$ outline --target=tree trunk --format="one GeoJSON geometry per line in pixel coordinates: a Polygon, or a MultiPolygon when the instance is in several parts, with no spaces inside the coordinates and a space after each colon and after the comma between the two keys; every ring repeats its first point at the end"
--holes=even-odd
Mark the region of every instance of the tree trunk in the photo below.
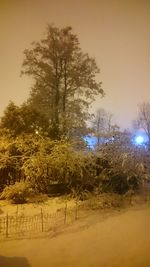
{"type": "Polygon", "coordinates": [[[67,89],[67,77],[66,66],[66,62],[65,60],[64,69],[64,85],[63,100],[62,106],[63,108],[63,124],[62,131],[63,129],[63,134],[66,135],[66,103],[67,89]]]}

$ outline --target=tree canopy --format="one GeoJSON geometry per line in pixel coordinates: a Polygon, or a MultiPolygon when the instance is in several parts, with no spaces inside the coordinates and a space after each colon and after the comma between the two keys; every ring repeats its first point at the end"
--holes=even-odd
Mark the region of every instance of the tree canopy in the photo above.
{"type": "Polygon", "coordinates": [[[57,138],[61,136],[73,136],[79,134],[83,134],[86,128],[86,122],[89,117],[88,109],[89,105],[93,102],[96,95],[103,95],[104,93],[101,87],[101,82],[97,82],[97,75],[100,71],[96,63],[95,59],[91,58],[87,53],[83,53],[79,45],[78,37],[72,33],[72,27],[67,27],[60,29],[51,25],[48,25],[45,37],[39,42],[32,42],[32,49],[26,49],[24,52],[25,58],[23,64],[22,74],[30,75],[34,80],[34,84],[31,90],[30,96],[27,102],[43,114],[47,120],[49,125],[47,130],[52,137],[57,138]]]}
{"type": "Polygon", "coordinates": [[[4,111],[4,115],[2,116],[0,125],[1,129],[9,129],[11,133],[12,136],[17,136],[21,134],[26,133],[30,134],[31,133],[35,133],[36,130],[40,130],[42,127],[43,132],[46,132],[48,127],[48,122],[45,116],[33,106],[27,103],[24,103],[20,106],[18,106],[11,101],[10,102],[4,111]]]}

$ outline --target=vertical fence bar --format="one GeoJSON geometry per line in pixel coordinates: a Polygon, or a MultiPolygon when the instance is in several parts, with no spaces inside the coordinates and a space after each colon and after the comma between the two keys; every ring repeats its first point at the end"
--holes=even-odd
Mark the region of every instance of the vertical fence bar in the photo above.
{"type": "Polygon", "coordinates": [[[132,203],[132,193],[130,191],[129,198],[129,204],[131,207],[132,203]]]}
{"type": "Polygon", "coordinates": [[[145,182],[144,185],[144,201],[147,202],[147,190],[145,182]]]}
{"type": "Polygon", "coordinates": [[[41,207],[41,221],[42,233],[44,230],[43,217],[43,211],[41,207]]]}
{"type": "Polygon", "coordinates": [[[77,220],[78,216],[78,204],[76,200],[75,214],[75,220],[77,220]]]}
{"type": "Polygon", "coordinates": [[[64,211],[64,224],[66,224],[67,212],[67,203],[66,203],[64,211]]]}
{"type": "Polygon", "coordinates": [[[1,233],[2,224],[1,221],[1,217],[0,219],[0,235],[1,233]]]}
{"type": "Polygon", "coordinates": [[[9,230],[8,232],[9,224],[9,219],[8,214],[7,212],[6,219],[6,238],[8,238],[8,234],[9,230]]]}
{"type": "Polygon", "coordinates": [[[17,204],[16,216],[17,217],[18,217],[18,213],[19,207],[17,204]]]}
{"type": "MultiPolygon", "coordinates": [[[[22,232],[23,232],[27,230],[32,233],[33,228],[38,230],[36,231],[44,232],[47,228],[47,224],[50,224],[52,221],[55,225],[57,221],[55,223],[55,221],[53,222],[54,217],[51,216],[54,214],[48,214],[46,218],[44,215],[43,208],[40,208],[40,214],[36,217],[32,216],[28,218],[28,216],[16,216],[18,212],[18,207],[16,207],[16,212],[15,216],[9,216],[8,213],[2,218],[0,218],[0,235],[3,234],[7,238],[11,236],[11,234],[19,233],[21,236],[22,232]],[[37,224],[37,226],[34,225],[37,224]]],[[[69,210],[68,211],[68,206],[67,201],[65,204],[63,209],[62,210],[61,220],[60,225],[65,224],[71,222],[69,221],[73,222],[73,220],[77,220],[79,217],[79,210],[80,206],[78,201],[76,201],[75,206],[69,210]]],[[[58,219],[58,223],[59,221],[59,216],[56,216],[55,219],[56,220],[58,219]]],[[[49,225],[48,228],[49,230],[49,225]]]]}

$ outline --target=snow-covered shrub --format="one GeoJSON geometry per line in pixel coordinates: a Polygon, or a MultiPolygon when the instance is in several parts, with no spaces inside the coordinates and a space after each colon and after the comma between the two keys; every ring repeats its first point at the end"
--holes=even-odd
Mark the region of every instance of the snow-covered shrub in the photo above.
{"type": "Polygon", "coordinates": [[[20,181],[21,182],[17,182],[13,185],[6,186],[1,195],[1,199],[5,199],[10,200],[14,203],[19,204],[26,203],[28,199],[32,194],[33,196],[33,190],[28,182],[20,181]]]}
{"type": "Polygon", "coordinates": [[[81,189],[89,187],[94,184],[94,178],[96,174],[95,164],[94,159],[92,154],[86,154],[80,151],[75,150],[71,144],[65,141],[57,141],[49,153],[41,152],[36,154],[31,157],[24,163],[23,168],[26,176],[33,186],[35,186],[39,191],[46,192],[50,184],[54,183],[58,183],[65,184],[69,188],[81,188],[81,189]]]}
{"type": "Polygon", "coordinates": [[[101,166],[103,167],[102,171],[99,174],[99,180],[101,183],[104,191],[112,191],[116,193],[120,193],[121,194],[126,192],[131,189],[135,190],[141,183],[144,176],[144,166],[143,164],[141,155],[139,150],[133,146],[126,146],[118,142],[106,145],[98,152],[99,162],[101,162],[101,166]]]}

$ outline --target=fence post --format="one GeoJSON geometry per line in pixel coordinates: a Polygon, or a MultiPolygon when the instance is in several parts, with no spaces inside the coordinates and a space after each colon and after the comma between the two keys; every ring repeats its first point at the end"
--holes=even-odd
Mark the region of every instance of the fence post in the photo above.
{"type": "Polygon", "coordinates": [[[17,206],[16,217],[18,217],[18,213],[19,207],[17,203],[17,206]]]}
{"type": "Polygon", "coordinates": [[[78,205],[76,200],[75,214],[75,220],[77,220],[78,216],[78,205]]]}
{"type": "Polygon", "coordinates": [[[147,186],[145,182],[144,183],[144,201],[147,202],[147,186]]]}
{"type": "Polygon", "coordinates": [[[43,211],[41,207],[41,221],[42,233],[44,231],[43,218],[43,211]]]}
{"type": "Polygon", "coordinates": [[[8,221],[9,217],[8,218],[8,214],[7,212],[6,219],[6,238],[8,238],[8,229],[9,225],[8,221]]]}
{"type": "Polygon", "coordinates": [[[67,203],[66,203],[64,211],[64,225],[66,223],[67,211],[67,203]]]}

